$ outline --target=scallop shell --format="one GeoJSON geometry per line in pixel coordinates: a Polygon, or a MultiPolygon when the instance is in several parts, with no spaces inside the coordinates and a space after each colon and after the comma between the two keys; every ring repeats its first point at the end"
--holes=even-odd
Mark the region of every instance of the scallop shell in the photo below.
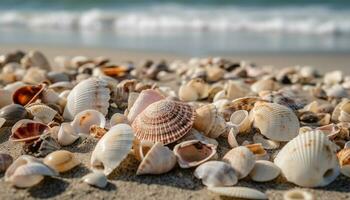
{"type": "Polygon", "coordinates": [[[40,84],[38,85],[24,86],[19,88],[14,92],[12,97],[15,104],[19,104],[24,106],[31,103],[35,102],[40,96],[43,91],[44,91],[45,87],[45,85],[44,84],[40,84]]]}
{"type": "Polygon", "coordinates": [[[343,149],[337,153],[337,158],[338,156],[340,166],[340,170],[342,174],[348,177],[350,177],[350,150],[349,148],[345,148],[343,149]]]}
{"type": "Polygon", "coordinates": [[[79,137],[79,136],[76,131],[72,126],[70,123],[62,123],[60,127],[57,135],[58,143],[63,146],[67,146],[74,143],[79,137]]]}
{"type": "Polygon", "coordinates": [[[99,172],[93,172],[95,173],[90,173],[82,177],[82,181],[90,185],[95,186],[99,188],[105,188],[107,186],[108,182],[107,178],[103,173],[99,172]]]}
{"type": "Polygon", "coordinates": [[[293,190],[289,190],[285,192],[284,192],[283,196],[283,200],[315,200],[312,194],[306,191],[299,189],[291,189],[293,190]]]}
{"type": "Polygon", "coordinates": [[[55,117],[58,113],[57,111],[48,106],[44,104],[31,104],[27,106],[26,105],[27,112],[28,110],[30,114],[34,116],[34,120],[47,124],[51,122],[55,117]]]}
{"type": "Polygon", "coordinates": [[[71,123],[72,127],[76,130],[77,133],[80,133],[89,134],[90,130],[90,127],[93,125],[97,125],[102,128],[104,128],[106,124],[106,120],[103,114],[98,111],[92,109],[88,109],[80,112],[75,116],[73,121],[71,123]]]}
{"type": "Polygon", "coordinates": [[[6,120],[4,124],[4,126],[11,126],[15,124],[18,121],[25,118],[30,118],[28,113],[26,109],[21,105],[17,104],[10,104],[12,105],[8,105],[0,109],[0,118],[4,118],[6,120]]]}
{"type": "Polygon", "coordinates": [[[276,141],[271,140],[264,138],[264,136],[260,134],[255,134],[253,137],[253,142],[256,143],[260,143],[264,149],[268,149],[269,150],[274,149],[278,149],[280,145],[280,143],[276,141]]]}
{"type": "Polygon", "coordinates": [[[160,94],[157,90],[149,89],[142,91],[134,103],[129,112],[128,117],[127,117],[130,123],[132,123],[139,114],[144,110],[151,104],[153,103],[161,100],[164,99],[164,96],[160,94]]]}
{"type": "Polygon", "coordinates": [[[2,172],[6,171],[7,168],[12,164],[13,160],[12,156],[8,154],[4,153],[0,153],[0,172],[2,172]]]}
{"type": "Polygon", "coordinates": [[[262,144],[258,143],[254,144],[252,144],[244,145],[255,155],[255,159],[258,160],[267,160],[269,159],[269,155],[263,147],[262,144]]]}
{"type": "Polygon", "coordinates": [[[253,199],[268,199],[268,197],[263,193],[257,190],[251,188],[245,187],[209,187],[208,190],[217,194],[224,196],[232,197],[236,198],[253,199]]]}
{"type": "Polygon", "coordinates": [[[98,172],[99,171],[103,172],[106,176],[110,174],[116,168],[117,168],[127,155],[131,149],[133,140],[134,138],[134,134],[132,129],[129,125],[125,124],[118,124],[110,129],[99,141],[96,146],[92,153],[91,160],[91,167],[94,172],[98,172]]]}
{"type": "Polygon", "coordinates": [[[254,120],[254,126],[260,130],[261,134],[265,136],[270,139],[277,141],[288,141],[292,139],[298,135],[299,127],[299,121],[297,117],[292,110],[284,106],[274,103],[260,103],[255,105],[253,111],[252,109],[252,113],[254,120]]]}
{"type": "Polygon", "coordinates": [[[68,151],[64,150],[58,150],[60,151],[55,151],[49,154],[44,158],[43,162],[50,167],[58,172],[65,172],[70,170],[80,164],[80,163],[74,155],[74,154],[68,151]]]}
{"type": "Polygon", "coordinates": [[[26,143],[23,147],[23,151],[25,154],[29,154],[34,156],[37,157],[43,157],[49,154],[50,153],[55,151],[61,148],[60,146],[54,138],[49,134],[43,134],[37,139],[32,142],[30,142],[26,143]]]}
{"type": "Polygon", "coordinates": [[[174,154],[168,147],[164,146],[159,142],[156,142],[150,149],[144,157],[138,168],[136,173],[137,175],[148,174],[162,174],[167,172],[174,168],[176,164],[176,157],[174,154]]]}
{"type": "Polygon", "coordinates": [[[123,123],[125,124],[129,124],[129,122],[127,118],[128,117],[123,114],[119,113],[116,113],[112,115],[110,119],[110,127],[114,126],[115,125],[123,123]]]}
{"type": "Polygon", "coordinates": [[[265,160],[257,160],[252,170],[249,175],[252,180],[258,182],[265,182],[270,181],[278,177],[281,171],[275,164],[269,161],[265,160]]]}
{"type": "Polygon", "coordinates": [[[238,179],[241,179],[247,176],[253,168],[255,164],[255,156],[247,147],[241,146],[238,147],[234,148],[228,152],[224,155],[223,160],[224,161],[228,163],[235,169],[238,179]]]}
{"type": "Polygon", "coordinates": [[[224,162],[220,161],[208,161],[208,162],[201,164],[203,165],[198,166],[194,172],[194,176],[199,179],[201,179],[203,184],[209,187],[224,186],[232,186],[236,184],[237,184],[238,180],[235,172],[233,168],[228,164],[224,162]]]}
{"type": "Polygon", "coordinates": [[[281,170],[283,174],[287,179],[289,181],[304,187],[318,187],[327,185],[333,181],[339,174],[339,166],[336,155],[336,145],[329,141],[326,135],[319,131],[313,131],[299,135],[285,145],[275,158],[274,162],[281,170]]]}
{"type": "Polygon", "coordinates": [[[215,145],[204,143],[198,140],[189,140],[191,141],[187,141],[177,144],[174,148],[174,153],[178,159],[178,164],[179,164],[181,168],[188,168],[197,166],[205,162],[215,158],[217,156],[216,154],[217,150],[215,145]]]}
{"type": "Polygon", "coordinates": [[[19,121],[15,124],[14,125],[11,130],[12,133],[9,139],[10,141],[19,142],[29,142],[34,140],[40,137],[41,134],[43,134],[44,130],[48,128],[49,127],[44,124],[36,121],[25,119],[19,121]]]}
{"type": "Polygon", "coordinates": [[[80,83],[73,88],[73,90],[69,94],[67,98],[67,103],[64,112],[63,116],[65,119],[72,120],[74,116],[83,111],[89,109],[93,109],[98,111],[105,115],[107,114],[109,106],[110,94],[110,90],[106,81],[96,78],[90,78],[80,82],[80,83]]]}
{"type": "Polygon", "coordinates": [[[251,122],[252,122],[250,117],[248,111],[244,110],[238,110],[233,113],[230,118],[230,122],[234,124],[239,128],[239,132],[241,133],[248,132],[251,128],[251,122]]]}
{"type": "Polygon", "coordinates": [[[192,128],[190,132],[188,133],[183,137],[179,140],[176,142],[179,143],[190,140],[198,140],[203,142],[206,143],[212,144],[218,146],[218,142],[216,140],[205,136],[197,130],[193,128],[192,128]]]}
{"type": "Polygon", "coordinates": [[[136,137],[140,140],[145,140],[155,142],[161,142],[165,144],[173,143],[185,135],[191,130],[194,120],[195,116],[194,111],[190,105],[180,102],[168,100],[160,100],[148,106],[142,113],[137,116],[132,125],[136,137]]]}
{"type": "Polygon", "coordinates": [[[270,79],[264,79],[260,80],[251,85],[251,89],[254,93],[258,93],[262,91],[275,91],[279,89],[280,87],[278,83],[270,79]]]}

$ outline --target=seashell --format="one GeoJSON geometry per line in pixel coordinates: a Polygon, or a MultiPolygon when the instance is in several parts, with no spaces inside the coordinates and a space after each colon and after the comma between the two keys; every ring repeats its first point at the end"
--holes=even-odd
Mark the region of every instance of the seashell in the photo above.
{"type": "Polygon", "coordinates": [[[5,174],[5,182],[9,182],[12,185],[20,188],[24,188],[31,187],[39,183],[43,180],[44,176],[57,176],[57,172],[56,172],[52,169],[41,162],[37,159],[31,156],[26,155],[22,155],[10,165],[5,174]]]}
{"type": "Polygon", "coordinates": [[[104,74],[108,76],[115,77],[122,77],[126,75],[126,74],[129,70],[129,68],[125,66],[102,66],[104,67],[100,67],[100,69],[102,72],[104,74]]]}
{"type": "Polygon", "coordinates": [[[176,157],[172,151],[167,147],[162,145],[162,143],[158,142],[157,142],[148,150],[138,168],[136,173],[137,175],[148,174],[161,174],[166,173],[173,169],[176,164],[176,157]]]}
{"type": "Polygon", "coordinates": [[[103,173],[99,172],[93,172],[95,173],[90,173],[82,177],[82,181],[90,185],[100,188],[105,188],[107,186],[108,182],[107,178],[103,173]]]}
{"type": "Polygon", "coordinates": [[[199,179],[201,179],[203,184],[209,187],[226,186],[232,186],[236,184],[237,184],[238,180],[235,172],[233,168],[228,164],[224,162],[220,161],[208,161],[208,162],[201,164],[203,165],[198,166],[194,172],[194,176],[199,179]]]}
{"type": "Polygon", "coordinates": [[[339,83],[343,80],[343,73],[340,71],[339,70],[335,71],[329,72],[324,75],[324,79],[323,80],[326,85],[333,85],[339,83]]]}
{"type": "Polygon", "coordinates": [[[187,104],[180,102],[168,100],[160,100],[150,105],[140,114],[136,118],[132,124],[133,129],[135,132],[135,136],[140,140],[145,140],[155,142],[161,142],[165,144],[173,143],[185,135],[191,130],[195,117],[195,113],[191,106],[187,104]]]}
{"type": "Polygon", "coordinates": [[[274,162],[281,170],[283,174],[287,179],[288,181],[300,186],[307,187],[318,187],[327,185],[333,181],[339,174],[339,166],[336,155],[336,145],[329,141],[326,135],[319,131],[312,131],[298,136],[286,144],[278,154],[275,159],[274,162]]]}
{"type": "Polygon", "coordinates": [[[2,172],[6,171],[7,168],[12,164],[13,160],[12,156],[8,154],[4,153],[0,153],[0,172],[2,172]]]}
{"type": "Polygon", "coordinates": [[[80,164],[80,163],[74,155],[74,154],[68,151],[64,150],[58,150],[60,151],[55,151],[49,154],[45,157],[43,161],[44,163],[45,164],[53,169],[58,172],[65,172],[70,170],[80,164]]]}
{"type": "Polygon", "coordinates": [[[195,128],[201,132],[203,132],[205,136],[212,138],[216,138],[220,136],[222,134],[228,131],[228,129],[225,120],[220,116],[216,107],[212,104],[209,104],[196,109],[196,118],[194,122],[194,128],[195,128]]]}
{"type": "Polygon", "coordinates": [[[350,102],[346,102],[348,103],[344,103],[339,109],[340,109],[338,120],[341,122],[350,122],[350,102]]]}
{"type": "Polygon", "coordinates": [[[141,141],[137,139],[136,138],[133,142],[133,147],[132,147],[135,158],[139,161],[142,161],[145,156],[150,149],[154,146],[155,143],[148,141],[144,141],[146,140],[141,141]]]}
{"type": "Polygon", "coordinates": [[[58,114],[57,111],[48,106],[44,104],[30,104],[26,106],[27,111],[33,116],[34,116],[34,120],[37,121],[47,124],[54,120],[55,116],[58,114]]]}
{"type": "Polygon", "coordinates": [[[41,69],[37,67],[32,67],[28,69],[22,79],[23,82],[30,84],[35,84],[33,85],[39,84],[43,82],[47,81],[46,72],[46,71],[41,69]]]}
{"type": "Polygon", "coordinates": [[[239,145],[236,139],[236,136],[239,132],[238,126],[237,128],[234,124],[234,126],[232,126],[228,134],[228,138],[227,136],[228,142],[231,148],[234,148],[239,146],[239,145]]]}
{"type": "Polygon", "coordinates": [[[2,118],[6,120],[4,124],[2,125],[7,126],[11,126],[15,124],[18,121],[25,118],[30,118],[29,114],[25,108],[21,105],[17,104],[10,104],[12,105],[8,105],[0,109],[0,118],[2,118]]]}
{"type": "Polygon", "coordinates": [[[133,140],[134,138],[134,134],[132,129],[129,125],[125,124],[118,124],[110,129],[99,141],[96,146],[93,152],[92,151],[91,162],[90,160],[92,170],[95,172],[102,171],[107,177],[122,161],[127,155],[131,149],[133,140]]]}
{"type": "Polygon", "coordinates": [[[50,153],[55,151],[61,148],[60,146],[54,138],[49,135],[51,134],[43,134],[36,140],[32,142],[26,143],[23,147],[23,151],[25,154],[29,154],[34,156],[37,157],[43,157],[49,154],[50,153]]]}
{"type": "Polygon", "coordinates": [[[339,98],[344,98],[349,96],[347,90],[340,85],[333,85],[332,87],[325,89],[325,91],[328,97],[339,98]]]}
{"type": "Polygon", "coordinates": [[[258,94],[259,92],[266,91],[275,91],[279,89],[280,87],[278,83],[270,79],[265,79],[267,80],[261,79],[263,80],[260,80],[251,85],[251,89],[253,92],[258,94]]]}
{"type": "Polygon", "coordinates": [[[281,170],[273,163],[269,161],[265,160],[257,160],[252,170],[249,175],[252,180],[258,182],[265,182],[270,181],[276,178],[280,174],[281,170]]]}
{"type": "Polygon", "coordinates": [[[230,122],[234,124],[239,128],[239,132],[242,133],[248,132],[251,128],[251,119],[250,119],[248,111],[244,110],[238,110],[233,113],[230,118],[230,122]]]}
{"type": "Polygon", "coordinates": [[[65,82],[69,82],[70,81],[69,77],[66,73],[54,71],[51,71],[47,73],[47,77],[51,83],[65,82]]]}
{"type": "Polygon", "coordinates": [[[251,188],[245,187],[208,187],[208,190],[217,194],[224,196],[232,197],[236,198],[253,199],[268,199],[268,197],[263,193],[257,190],[251,188]]]}
{"type": "Polygon", "coordinates": [[[106,81],[96,78],[90,78],[80,82],[80,83],[73,88],[73,90],[69,94],[67,98],[67,103],[63,115],[64,119],[72,120],[74,116],[75,116],[82,111],[90,109],[96,110],[100,112],[104,115],[106,115],[108,111],[110,95],[110,90],[106,81]]]}
{"type": "Polygon", "coordinates": [[[89,134],[94,137],[97,138],[102,138],[103,136],[107,131],[105,128],[102,128],[98,125],[93,125],[91,126],[90,127],[89,134]]]}
{"type": "Polygon", "coordinates": [[[2,107],[12,104],[12,92],[8,90],[2,89],[0,89],[0,97],[1,95],[0,104],[0,108],[4,108],[2,107]]]}
{"type": "Polygon", "coordinates": [[[57,136],[58,140],[58,143],[63,146],[67,146],[74,143],[79,137],[79,136],[76,131],[72,126],[70,123],[62,123],[59,129],[57,136]]]}
{"type": "Polygon", "coordinates": [[[90,127],[93,125],[97,125],[102,128],[104,128],[106,124],[106,120],[103,114],[98,111],[92,109],[88,109],[80,112],[75,116],[73,121],[71,123],[72,127],[75,129],[77,133],[80,133],[89,134],[90,130],[90,127]]]}
{"type": "Polygon", "coordinates": [[[190,80],[189,82],[181,86],[180,86],[178,95],[179,95],[180,100],[185,101],[195,101],[195,100],[207,98],[209,94],[209,86],[205,83],[203,79],[197,78],[190,80]]]}
{"type": "Polygon", "coordinates": [[[343,106],[344,105],[349,103],[349,100],[348,99],[344,99],[344,100],[337,104],[334,109],[332,113],[331,120],[334,122],[338,122],[338,119],[340,115],[341,109],[343,106]]]}
{"type": "Polygon", "coordinates": [[[289,190],[285,192],[284,192],[283,196],[283,200],[315,200],[312,194],[306,191],[299,189],[291,189],[293,190],[289,190]]]}
{"type": "Polygon", "coordinates": [[[70,62],[70,66],[74,67],[76,69],[85,64],[92,62],[93,61],[89,58],[84,56],[76,56],[72,58],[70,62]]]}
{"type": "Polygon", "coordinates": [[[220,110],[219,113],[223,114],[224,118],[228,121],[230,120],[230,116],[236,111],[241,110],[245,110],[249,112],[249,111],[253,109],[255,103],[261,100],[261,98],[259,97],[242,97],[244,98],[240,98],[236,99],[229,103],[224,105],[220,110]]]}
{"type": "Polygon", "coordinates": [[[26,119],[22,119],[15,124],[14,125],[11,130],[11,134],[12,133],[9,139],[10,141],[19,142],[29,142],[34,140],[40,137],[41,134],[43,134],[44,130],[48,128],[49,127],[44,124],[36,121],[26,119]]]}
{"type": "Polygon", "coordinates": [[[216,82],[220,80],[224,77],[225,73],[225,70],[219,67],[215,67],[216,66],[212,67],[207,67],[206,70],[206,76],[207,74],[206,80],[210,82],[216,82]]]}
{"type": "Polygon", "coordinates": [[[125,124],[129,124],[129,122],[127,118],[128,117],[120,113],[115,113],[115,115],[114,113],[110,119],[110,127],[114,127],[112,126],[123,123],[125,124]]]}
{"type": "Polygon", "coordinates": [[[256,143],[258,144],[250,144],[244,145],[255,155],[255,159],[258,160],[268,160],[269,158],[269,154],[268,154],[260,143],[256,143]]]}
{"type": "Polygon", "coordinates": [[[67,100],[66,98],[59,96],[61,95],[57,93],[53,90],[51,89],[47,89],[43,91],[41,97],[42,102],[49,104],[57,104],[61,106],[63,108],[65,107],[67,100]]]}
{"type": "Polygon", "coordinates": [[[213,102],[216,102],[224,99],[228,100],[226,97],[225,90],[220,90],[222,91],[219,91],[215,94],[213,98],[213,102]]]}
{"type": "Polygon", "coordinates": [[[340,168],[340,172],[344,175],[348,177],[350,177],[350,149],[345,147],[343,149],[337,153],[337,156],[339,160],[340,168]]]}
{"type": "Polygon", "coordinates": [[[129,80],[130,79],[126,79],[121,82],[114,88],[112,93],[113,95],[112,99],[120,109],[124,109],[128,106],[127,105],[129,94],[130,93],[135,91],[135,86],[136,88],[137,81],[133,79],[129,80]]]}
{"type": "Polygon", "coordinates": [[[186,135],[177,141],[177,143],[180,143],[185,141],[194,140],[198,140],[204,142],[202,143],[207,143],[212,144],[218,146],[218,142],[216,140],[205,136],[197,130],[193,128],[192,129],[186,135]]]}
{"type": "Polygon", "coordinates": [[[299,129],[299,121],[297,117],[292,110],[284,106],[274,103],[267,103],[263,102],[255,105],[252,111],[254,122],[254,126],[260,130],[261,134],[265,136],[270,139],[277,141],[288,141],[297,136],[299,129]]]}
{"type": "Polygon", "coordinates": [[[331,115],[327,113],[320,113],[304,112],[306,113],[301,113],[301,115],[299,117],[300,121],[302,125],[311,126],[323,126],[329,124],[331,119],[331,115]]]}
{"type": "Polygon", "coordinates": [[[189,140],[191,141],[187,141],[177,144],[174,148],[174,153],[178,159],[178,164],[179,164],[181,168],[188,168],[197,166],[211,159],[214,159],[216,155],[217,150],[215,145],[211,144],[204,143],[198,140],[189,140]]]}
{"type": "Polygon", "coordinates": [[[264,149],[268,149],[269,150],[274,149],[278,149],[280,145],[280,143],[276,141],[271,140],[264,138],[264,136],[260,134],[255,134],[253,137],[253,142],[256,143],[260,143],[264,149]]]}
{"type": "Polygon", "coordinates": [[[140,94],[141,93],[135,92],[130,92],[128,98],[128,105],[127,110],[131,111],[130,110],[134,104],[136,100],[140,94]]]}
{"type": "Polygon", "coordinates": [[[241,98],[246,96],[250,93],[250,89],[248,85],[244,83],[236,81],[233,81],[231,80],[227,82],[224,88],[225,93],[225,97],[230,100],[235,100],[233,99],[241,98]]]}
{"type": "Polygon", "coordinates": [[[5,90],[7,90],[12,92],[12,94],[18,89],[22,87],[28,85],[20,81],[16,81],[16,82],[8,84],[2,88],[5,90]]]}
{"type": "Polygon", "coordinates": [[[247,176],[253,168],[255,164],[255,156],[247,147],[243,146],[242,146],[237,147],[232,149],[224,155],[223,160],[231,165],[235,171],[239,180],[247,176]]]}
{"type": "Polygon", "coordinates": [[[268,102],[275,103],[285,106],[295,111],[300,109],[303,108],[304,104],[294,93],[287,92],[283,90],[279,90],[281,91],[263,91],[259,93],[259,96],[264,100],[268,102]]]}
{"type": "Polygon", "coordinates": [[[12,97],[15,104],[19,104],[24,106],[31,103],[35,102],[38,99],[45,88],[45,86],[44,84],[41,84],[37,85],[25,86],[21,87],[14,92],[12,97]]]}
{"type": "Polygon", "coordinates": [[[151,104],[160,100],[164,99],[164,95],[163,97],[157,90],[150,89],[146,89],[148,90],[143,90],[140,94],[131,108],[127,118],[130,123],[132,123],[139,114],[144,110],[151,104]]]}
{"type": "Polygon", "coordinates": [[[326,134],[329,139],[334,139],[340,132],[340,127],[335,124],[332,123],[330,124],[319,127],[318,127],[314,130],[317,130],[321,131],[325,134],[326,134]]]}
{"type": "Polygon", "coordinates": [[[195,101],[199,99],[199,97],[198,93],[193,89],[194,88],[188,85],[181,85],[179,89],[178,95],[180,100],[183,101],[189,102],[191,101],[195,101]]]}
{"type": "Polygon", "coordinates": [[[74,88],[74,84],[70,82],[66,81],[59,81],[61,82],[56,82],[48,86],[48,88],[60,93],[64,91],[65,90],[70,90],[74,88]]]}
{"type": "Polygon", "coordinates": [[[50,71],[51,69],[50,65],[48,61],[44,55],[41,52],[37,51],[30,51],[21,59],[21,63],[23,67],[27,68],[34,67],[38,67],[45,70],[50,71]]]}

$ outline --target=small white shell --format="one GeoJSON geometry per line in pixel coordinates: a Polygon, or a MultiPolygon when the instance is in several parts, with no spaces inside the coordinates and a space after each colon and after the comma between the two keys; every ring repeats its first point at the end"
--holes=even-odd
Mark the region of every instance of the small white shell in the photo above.
{"type": "Polygon", "coordinates": [[[259,92],[264,91],[274,91],[278,90],[280,86],[279,87],[278,83],[270,79],[262,79],[258,81],[251,85],[251,89],[253,92],[258,94],[259,92]]]}
{"type": "Polygon", "coordinates": [[[251,119],[250,119],[248,111],[244,110],[238,110],[233,113],[230,118],[230,122],[238,126],[240,134],[241,133],[243,133],[249,131],[251,127],[251,119]]]}
{"type": "Polygon", "coordinates": [[[266,194],[254,189],[245,187],[209,187],[208,190],[212,192],[216,193],[220,195],[237,198],[252,199],[268,199],[266,195],[266,194]]]}
{"type": "Polygon", "coordinates": [[[258,182],[263,182],[270,181],[274,179],[279,175],[281,170],[273,163],[269,161],[265,160],[257,160],[254,167],[250,173],[249,175],[252,180],[258,182]]]}
{"type": "Polygon", "coordinates": [[[239,146],[227,152],[223,158],[223,162],[224,161],[230,164],[235,170],[238,178],[241,179],[247,176],[253,168],[255,164],[255,157],[253,153],[246,147],[242,146],[239,146]]]}
{"type": "Polygon", "coordinates": [[[293,190],[289,190],[285,192],[284,192],[283,196],[283,200],[315,200],[312,194],[306,191],[299,189],[291,189],[293,190]]]}
{"type": "Polygon", "coordinates": [[[337,70],[338,71],[334,71],[326,73],[324,77],[324,83],[327,85],[333,85],[339,83],[343,80],[343,73],[341,71],[337,70]]]}
{"type": "Polygon", "coordinates": [[[108,182],[107,178],[103,173],[99,172],[93,172],[95,173],[90,173],[82,177],[82,181],[90,185],[95,186],[101,188],[105,188],[107,186],[108,182]]]}
{"type": "Polygon", "coordinates": [[[70,123],[62,123],[60,127],[57,136],[59,145],[66,146],[74,143],[79,137],[79,136],[76,131],[71,125],[70,123]]]}
{"type": "Polygon", "coordinates": [[[106,120],[103,114],[98,111],[87,109],[89,110],[85,110],[77,114],[71,124],[74,129],[75,129],[77,133],[80,133],[89,134],[90,128],[93,125],[97,125],[101,128],[104,128],[106,124],[106,120]]]}
{"type": "Polygon", "coordinates": [[[235,185],[238,181],[236,174],[233,168],[228,164],[224,162],[220,161],[209,161],[199,166],[198,166],[194,172],[194,176],[199,179],[201,179],[203,184],[209,187],[222,186],[231,186],[235,185]]]}
{"type": "Polygon", "coordinates": [[[234,148],[239,146],[239,145],[236,139],[236,136],[239,131],[237,127],[235,126],[231,126],[231,128],[228,134],[228,138],[227,136],[228,142],[231,148],[234,148]]]}

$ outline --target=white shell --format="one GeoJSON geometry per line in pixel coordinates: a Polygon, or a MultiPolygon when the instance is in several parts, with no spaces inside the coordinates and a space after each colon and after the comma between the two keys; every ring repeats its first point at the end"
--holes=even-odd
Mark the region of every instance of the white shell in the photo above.
{"type": "Polygon", "coordinates": [[[60,127],[57,136],[59,145],[66,146],[74,143],[79,137],[79,136],[76,131],[72,126],[70,123],[62,123],[60,127]]]}
{"type": "Polygon", "coordinates": [[[236,136],[239,131],[237,127],[235,126],[231,126],[231,128],[228,134],[228,138],[227,136],[228,142],[231,148],[234,148],[239,146],[239,145],[236,139],[236,136]]]}
{"type": "Polygon", "coordinates": [[[230,122],[238,126],[240,134],[241,133],[243,133],[249,131],[251,127],[251,119],[250,119],[248,111],[244,110],[238,110],[233,113],[230,118],[230,122]]]}
{"type": "Polygon", "coordinates": [[[279,175],[281,170],[273,163],[269,161],[265,160],[257,160],[254,167],[250,173],[249,175],[252,180],[258,182],[263,182],[270,181],[274,179],[279,175]]]}
{"type": "Polygon", "coordinates": [[[120,113],[114,113],[111,117],[109,123],[110,123],[110,127],[114,126],[118,124],[125,123],[123,124],[128,124],[130,123],[125,115],[120,113]]]}
{"type": "Polygon", "coordinates": [[[101,188],[105,188],[107,186],[108,182],[107,178],[103,173],[99,172],[93,172],[95,173],[90,173],[82,177],[82,181],[90,185],[95,186],[101,188]]]}
{"type": "Polygon", "coordinates": [[[275,149],[279,148],[280,144],[279,142],[267,139],[266,139],[260,134],[255,134],[253,137],[253,142],[256,143],[260,143],[263,147],[265,149],[275,149]]]}
{"type": "Polygon", "coordinates": [[[34,120],[42,122],[46,124],[50,123],[55,117],[57,113],[57,111],[46,105],[42,104],[35,104],[33,105],[29,105],[26,107],[26,111],[27,110],[34,116],[34,120]]]}
{"type": "Polygon", "coordinates": [[[134,134],[132,129],[129,125],[125,124],[118,124],[110,129],[99,141],[96,146],[92,153],[91,160],[91,167],[94,172],[101,171],[107,176],[116,168],[117,168],[127,155],[131,149],[133,140],[134,138],[134,134]]]}
{"type": "Polygon", "coordinates": [[[253,168],[255,164],[255,156],[248,148],[243,146],[239,146],[227,152],[223,158],[223,162],[224,161],[230,164],[235,170],[238,178],[241,179],[247,176],[253,168]]]}
{"type": "Polygon", "coordinates": [[[252,199],[268,199],[266,195],[266,194],[254,189],[246,187],[209,187],[208,190],[212,192],[216,193],[220,195],[237,198],[252,199]]]}
{"type": "Polygon", "coordinates": [[[270,79],[262,79],[258,81],[251,85],[251,89],[253,92],[258,94],[259,92],[264,91],[274,91],[278,89],[279,89],[279,87],[278,83],[270,79]]]}
{"type": "Polygon", "coordinates": [[[212,144],[218,146],[218,142],[215,139],[204,136],[205,135],[201,133],[197,130],[193,128],[187,134],[177,141],[177,143],[180,143],[184,141],[194,140],[198,140],[207,143],[212,144]]]}
{"type": "Polygon", "coordinates": [[[332,97],[339,98],[348,97],[348,94],[347,90],[340,85],[333,85],[332,87],[325,89],[325,91],[328,97],[332,97]]]}
{"type": "Polygon", "coordinates": [[[203,184],[209,187],[222,186],[231,186],[235,185],[238,181],[238,179],[234,170],[230,165],[224,162],[220,161],[209,161],[199,166],[198,166],[194,172],[194,176],[199,179],[201,179],[203,184]]]}
{"type": "Polygon", "coordinates": [[[338,71],[334,71],[326,73],[324,77],[324,83],[327,85],[331,85],[336,84],[341,82],[343,78],[343,73],[341,71],[337,70],[338,71]]]}
{"type": "Polygon", "coordinates": [[[291,189],[293,190],[289,190],[285,192],[284,192],[283,196],[283,200],[315,200],[312,194],[306,191],[299,189],[291,189]]]}
{"type": "Polygon", "coordinates": [[[77,133],[80,133],[89,134],[90,128],[93,125],[97,125],[102,128],[104,128],[106,124],[106,120],[103,114],[98,111],[89,109],[90,110],[86,110],[82,111],[75,116],[74,119],[71,124],[74,129],[75,129],[77,133]]]}
{"type": "Polygon", "coordinates": [[[324,186],[332,182],[339,174],[339,164],[336,155],[336,145],[329,140],[326,135],[319,131],[312,131],[300,135],[289,142],[285,145],[275,158],[274,162],[281,170],[283,174],[287,179],[289,181],[304,187],[315,187],[324,186]]]}

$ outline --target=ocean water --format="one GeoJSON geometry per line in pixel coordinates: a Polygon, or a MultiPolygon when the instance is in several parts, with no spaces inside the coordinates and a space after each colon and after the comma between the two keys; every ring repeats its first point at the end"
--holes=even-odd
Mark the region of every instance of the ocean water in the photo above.
{"type": "Polygon", "coordinates": [[[250,52],[350,52],[350,0],[343,0],[324,1],[318,0],[297,0],[293,1],[269,0],[167,0],[140,1],[132,0],[127,1],[115,0],[49,0],[0,0],[0,44],[29,44],[89,47],[104,47],[120,49],[175,53],[194,55],[245,53],[250,52]]]}

